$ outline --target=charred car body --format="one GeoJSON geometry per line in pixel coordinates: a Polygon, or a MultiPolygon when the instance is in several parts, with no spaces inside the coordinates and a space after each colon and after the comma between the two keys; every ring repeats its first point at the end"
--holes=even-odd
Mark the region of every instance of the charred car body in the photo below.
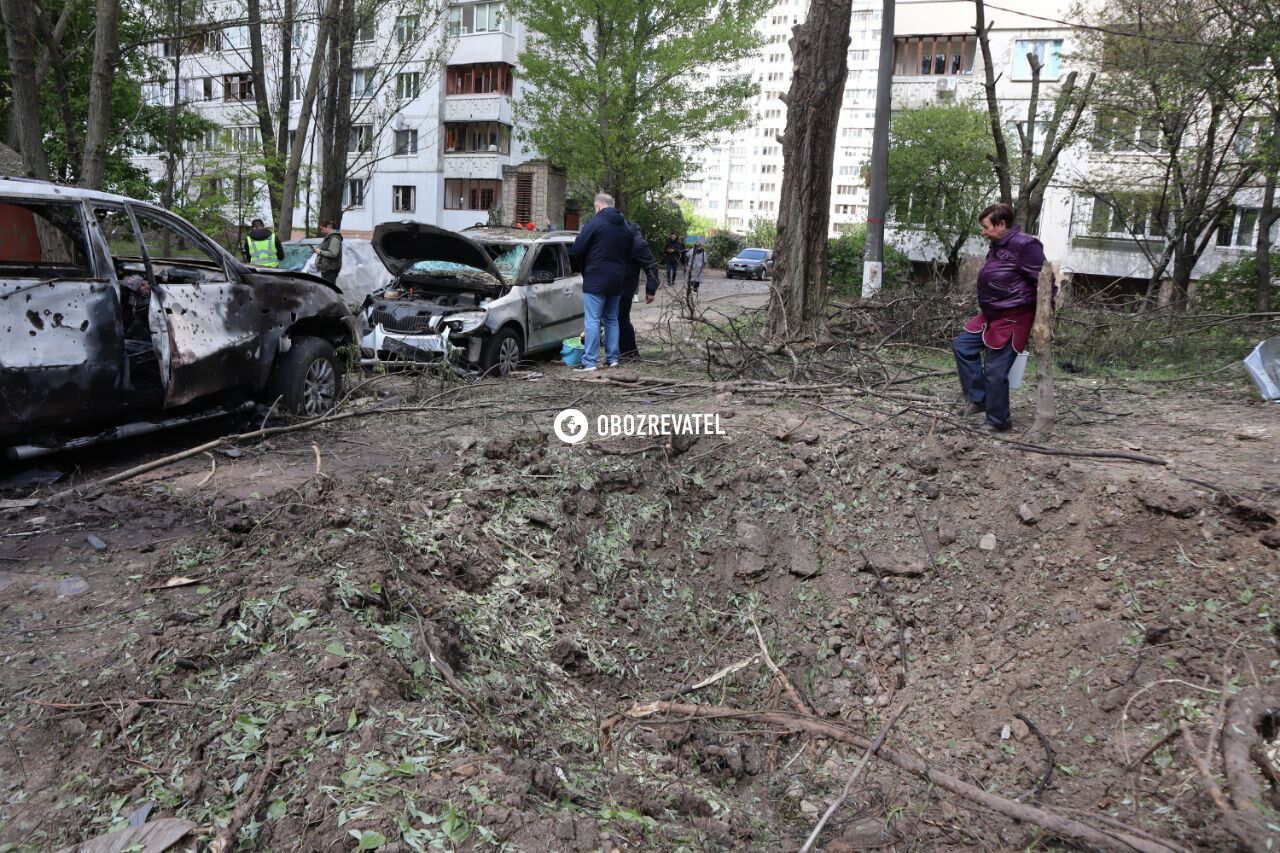
{"type": "Polygon", "coordinates": [[[581,276],[572,270],[569,251],[577,232],[559,231],[542,234],[513,228],[471,228],[459,233],[414,221],[382,224],[374,228],[373,246],[394,278],[390,285],[370,298],[365,312],[366,332],[361,344],[362,362],[369,364],[387,360],[431,361],[443,358],[489,375],[507,375],[526,354],[560,348],[563,339],[581,332],[583,312],[581,276]]]}
{"type": "Polygon", "coordinates": [[[106,438],[149,431],[200,416],[249,405],[255,397],[301,414],[315,415],[332,407],[341,392],[341,367],[335,348],[357,340],[359,326],[335,289],[314,276],[246,266],[179,217],[156,207],[123,197],[23,179],[0,179],[0,446],[14,459],[106,438]]]}

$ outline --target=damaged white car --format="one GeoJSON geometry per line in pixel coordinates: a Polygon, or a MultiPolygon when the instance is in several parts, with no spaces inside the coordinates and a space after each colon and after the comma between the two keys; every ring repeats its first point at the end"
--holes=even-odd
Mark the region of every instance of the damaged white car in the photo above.
{"type": "Polygon", "coordinates": [[[581,333],[583,316],[582,279],[571,267],[569,250],[577,231],[531,232],[513,228],[472,228],[460,233],[413,221],[377,225],[371,242],[393,277],[391,284],[368,299],[364,311],[366,330],[361,346],[362,363],[369,365],[389,361],[434,361],[444,359],[455,367],[492,376],[507,376],[528,354],[559,349],[564,339],[581,333]]]}

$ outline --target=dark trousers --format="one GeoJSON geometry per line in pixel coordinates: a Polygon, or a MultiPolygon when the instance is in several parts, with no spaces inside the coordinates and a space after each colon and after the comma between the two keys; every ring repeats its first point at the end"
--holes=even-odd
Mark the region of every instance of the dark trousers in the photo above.
{"type": "Polygon", "coordinates": [[[675,258],[668,258],[665,263],[666,263],[667,282],[668,286],[674,286],[678,267],[678,260],[675,258]]]}
{"type": "Polygon", "coordinates": [[[981,333],[963,331],[952,341],[959,378],[966,398],[974,403],[985,405],[987,421],[997,428],[1008,428],[1012,423],[1010,414],[1008,373],[1017,356],[1011,341],[999,350],[989,349],[983,342],[981,333]]]}
{"type": "Polygon", "coordinates": [[[637,285],[624,286],[620,299],[618,319],[619,329],[619,348],[621,357],[625,359],[638,358],[639,354],[635,331],[630,318],[631,307],[637,291],[637,285]]]}
{"type": "Polygon", "coordinates": [[[335,285],[335,287],[340,270],[319,270],[318,275],[329,283],[335,285]]]}

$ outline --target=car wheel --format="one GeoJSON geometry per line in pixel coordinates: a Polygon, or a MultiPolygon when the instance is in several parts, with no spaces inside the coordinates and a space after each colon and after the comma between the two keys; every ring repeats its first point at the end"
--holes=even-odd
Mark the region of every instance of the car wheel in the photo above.
{"type": "Polygon", "coordinates": [[[765,279],[765,273],[763,268],[757,273],[757,280],[762,281],[765,279]]]}
{"type": "Polygon", "coordinates": [[[289,350],[276,360],[268,386],[267,404],[279,401],[278,407],[287,412],[305,417],[317,417],[331,411],[337,403],[342,391],[342,370],[335,349],[328,341],[313,337],[299,337],[294,339],[289,350]]]}
{"type": "Polygon", "coordinates": [[[482,348],[480,366],[482,373],[489,376],[505,377],[517,369],[523,353],[520,332],[510,327],[504,327],[486,340],[482,348]]]}

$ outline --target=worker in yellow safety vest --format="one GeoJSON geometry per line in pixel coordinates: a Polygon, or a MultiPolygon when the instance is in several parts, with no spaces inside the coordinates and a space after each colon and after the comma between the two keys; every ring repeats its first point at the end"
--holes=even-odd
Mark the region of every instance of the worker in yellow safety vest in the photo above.
{"type": "Polygon", "coordinates": [[[265,226],[262,219],[254,219],[251,224],[251,229],[245,240],[243,253],[245,261],[251,265],[272,268],[279,267],[284,258],[283,248],[276,234],[269,228],[265,226]]]}

